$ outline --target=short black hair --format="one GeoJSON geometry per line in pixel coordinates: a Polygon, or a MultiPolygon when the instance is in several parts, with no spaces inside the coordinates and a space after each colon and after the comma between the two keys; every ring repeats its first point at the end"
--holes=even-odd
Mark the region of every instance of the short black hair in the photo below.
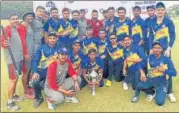
{"type": "Polygon", "coordinates": [[[18,16],[19,19],[19,15],[16,13],[12,13],[9,15],[9,19],[11,19],[12,16],[18,16]]]}
{"type": "Polygon", "coordinates": [[[137,9],[141,11],[141,7],[140,6],[136,6],[132,8],[134,9],[133,10],[137,9]]]}
{"type": "Polygon", "coordinates": [[[116,9],[113,7],[109,7],[107,10],[107,11],[112,10],[114,11],[116,9]]]}
{"type": "Polygon", "coordinates": [[[116,36],[116,34],[114,32],[110,34],[110,37],[114,35],[116,36]]]}
{"type": "Polygon", "coordinates": [[[105,28],[100,28],[99,31],[105,31],[106,32],[105,28]]]}
{"type": "Polygon", "coordinates": [[[80,14],[81,13],[77,10],[73,10],[72,12],[73,13],[71,14],[76,13],[80,14]]]}
{"type": "Polygon", "coordinates": [[[38,9],[42,9],[45,10],[45,7],[41,6],[39,6],[36,8],[36,12],[38,9]]]}
{"type": "Polygon", "coordinates": [[[56,7],[52,7],[50,10],[51,13],[53,10],[57,10],[58,12],[58,9],[56,7]]]}
{"type": "Polygon", "coordinates": [[[124,35],[124,39],[125,38],[127,37],[131,39],[133,38],[129,35],[124,35]]]}
{"type": "Polygon", "coordinates": [[[97,53],[97,50],[93,48],[92,47],[89,51],[88,49],[88,54],[95,53],[97,53]]]}
{"type": "Polygon", "coordinates": [[[93,11],[92,9],[92,13],[98,13],[98,11],[94,9],[93,11]]]}
{"type": "Polygon", "coordinates": [[[123,10],[126,12],[126,9],[124,7],[120,7],[119,6],[118,11],[123,10]]]}

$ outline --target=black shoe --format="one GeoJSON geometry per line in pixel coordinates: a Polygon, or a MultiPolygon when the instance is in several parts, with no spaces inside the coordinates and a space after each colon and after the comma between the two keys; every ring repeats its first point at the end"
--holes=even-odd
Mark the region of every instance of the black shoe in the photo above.
{"type": "Polygon", "coordinates": [[[7,102],[6,106],[8,110],[9,109],[14,110],[14,111],[18,111],[20,109],[19,105],[18,107],[14,101],[13,101],[10,103],[7,102]]]}
{"type": "Polygon", "coordinates": [[[35,99],[34,102],[33,106],[36,108],[40,106],[40,104],[44,101],[43,98],[39,98],[41,99],[35,99]]]}

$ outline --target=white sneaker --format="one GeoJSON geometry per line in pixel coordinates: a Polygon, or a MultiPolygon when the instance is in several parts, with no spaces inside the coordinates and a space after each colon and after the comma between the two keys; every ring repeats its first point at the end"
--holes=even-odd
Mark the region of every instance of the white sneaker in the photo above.
{"type": "Polygon", "coordinates": [[[49,109],[54,110],[56,109],[56,106],[57,105],[53,104],[46,99],[48,106],[49,109]]]}
{"type": "Polygon", "coordinates": [[[173,93],[169,93],[171,94],[168,94],[168,99],[169,97],[170,102],[175,103],[176,103],[176,98],[173,93]]]}
{"type": "Polygon", "coordinates": [[[124,82],[123,83],[123,88],[124,90],[128,90],[128,84],[124,82]]]}
{"type": "Polygon", "coordinates": [[[152,101],[155,96],[155,94],[153,95],[147,95],[147,96],[146,100],[150,102],[151,101],[152,101]]]}
{"type": "Polygon", "coordinates": [[[80,101],[75,97],[69,97],[65,96],[65,102],[78,103],[80,101]]]}

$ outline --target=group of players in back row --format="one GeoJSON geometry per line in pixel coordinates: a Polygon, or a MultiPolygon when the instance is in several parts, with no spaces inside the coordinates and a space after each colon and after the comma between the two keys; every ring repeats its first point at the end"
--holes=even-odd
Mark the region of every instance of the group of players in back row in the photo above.
{"type": "Polygon", "coordinates": [[[23,15],[23,21],[19,23],[18,17],[15,13],[10,16],[10,25],[5,28],[5,32],[8,37],[8,41],[3,35],[1,40],[5,58],[8,68],[10,82],[9,83],[7,108],[17,110],[20,108],[16,105],[15,101],[21,101],[24,100],[15,93],[18,76],[15,75],[14,65],[18,67],[19,74],[23,71],[22,81],[24,90],[24,94],[27,98],[34,99],[34,107],[37,108],[44,101],[40,90],[44,90],[49,109],[55,109],[57,104],[64,102],[78,103],[79,101],[75,96],[78,91],[87,85],[90,87],[94,85],[101,87],[105,85],[109,87],[112,85],[112,80],[114,79],[118,82],[123,81],[123,86],[124,90],[128,90],[128,86],[130,82],[135,93],[131,101],[136,103],[139,99],[140,90],[144,91],[147,95],[147,100],[150,101],[155,97],[156,105],[163,106],[167,96],[171,102],[177,102],[172,90],[172,76],[176,76],[177,73],[171,60],[171,49],[175,40],[175,27],[171,19],[166,14],[165,6],[161,1],[154,6],[148,6],[147,10],[149,17],[144,21],[140,16],[141,10],[139,6],[133,7],[133,19],[126,17],[126,9],[123,7],[119,7],[117,11],[118,17],[115,16],[115,10],[112,6],[103,11],[104,20],[98,20],[98,10],[92,10],[92,19],[86,19],[85,16],[86,11],[84,9],[72,11],[72,20],[69,19],[69,14],[70,12],[68,8],[63,8],[62,12],[63,18],[59,18],[57,8],[51,8],[50,13],[46,12],[44,7],[38,6],[35,13],[29,12],[23,15]],[[91,82],[88,75],[94,70],[98,75],[98,79],[96,83],[91,82]],[[13,55],[15,59],[16,64],[13,64],[7,49],[11,45],[13,55]],[[108,79],[104,82],[103,78],[108,79]]]}

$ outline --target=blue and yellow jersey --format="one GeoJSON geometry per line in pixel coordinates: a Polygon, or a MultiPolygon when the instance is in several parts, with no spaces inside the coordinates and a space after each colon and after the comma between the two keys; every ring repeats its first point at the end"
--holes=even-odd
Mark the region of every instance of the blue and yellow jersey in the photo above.
{"type": "Polygon", "coordinates": [[[149,17],[145,19],[145,24],[146,32],[145,37],[146,37],[144,41],[146,44],[144,44],[148,47],[147,48],[149,47],[149,42],[150,30],[152,23],[156,17],[155,15],[153,18],[149,17]]]}
{"type": "Polygon", "coordinates": [[[133,18],[131,25],[131,34],[133,41],[133,43],[138,45],[141,40],[145,40],[145,32],[146,34],[145,24],[144,20],[140,17],[138,17],[135,21],[133,18]]]}
{"type": "Polygon", "coordinates": [[[45,45],[40,45],[32,60],[32,71],[33,73],[37,72],[38,68],[43,69],[47,69],[47,68],[52,62],[56,60],[58,56],[57,51],[59,47],[56,45],[52,48],[47,44],[43,44],[45,45]]]}
{"type": "Polygon", "coordinates": [[[87,38],[89,37],[85,37],[85,39],[83,39],[81,45],[82,43],[82,48],[85,55],[89,54],[88,53],[88,50],[92,49],[96,49],[97,51],[98,47],[97,49],[97,44],[99,40],[99,39],[93,37],[87,38]]]}
{"type": "Polygon", "coordinates": [[[106,40],[108,39],[104,40],[99,40],[97,44],[98,52],[99,56],[105,55],[105,50],[107,46],[109,43],[110,42],[106,40]]]}
{"type": "Polygon", "coordinates": [[[130,19],[126,17],[127,18],[123,21],[121,21],[119,20],[114,23],[114,32],[115,32],[118,39],[118,41],[122,41],[125,35],[131,35],[131,20],[130,19]]]}
{"type": "MultiPolygon", "coordinates": [[[[71,23],[70,25],[70,20],[65,21],[63,18],[59,20],[60,25],[59,26],[58,31],[57,29],[57,33],[61,33],[65,31],[67,31],[71,32],[72,30],[71,23]]],[[[59,37],[60,41],[64,42],[68,42],[69,41],[69,37],[70,35],[69,34],[65,36],[61,36],[60,39],[59,37]]]]}
{"type": "Polygon", "coordinates": [[[177,74],[177,73],[172,61],[171,60],[171,59],[163,55],[163,53],[158,59],[154,54],[150,54],[152,55],[149,55],[147,60],[148,76],[149,78],[153,78],[153,82],[156,83],[164,82],[166,81],[166,77],[165,77],[166,75],[171,76],[176,76],[177,74]],[[158,67],[162,67],[167,70],[164,71],[166,72],[163,72],[163,73],[157,70],[157,68],[160,68],[158,67]]]}
{"type": "Polygon", "coordinates": [[[79,51],[77,55],[74,55],[73,51],[70,51],[69,54],[70,61],[71,61],[74,67],[74,69],[78,69],[78,68],[81,64],[82,59],[86,57],[85,56],[82,51],[79,51]]]}
{"type": "Polygon", "coordinates": [[[171,20],[167,17],[165,16],[162,22],[161,23],[157,23],[157,19],[156,17],[152,23],[150,31],[150,35],[149,42],[150,42],[149,44],[149,48],[152,49],[152,43],[155,41],[157,41],[161,43],[165,51],[168,47],[168,46],[172,47],[174,43],[176,34],[175,33],[175,27],[172,21],[173,20],[171,20]]]}
{"type": "Polygon", "coordinates": [[[118,62],[122,62],[124,57],[123,48],[123,47],[118,44],[116,46],[112,46],[110,43],[109,46],[108,44],[105,50],[105,54],[106,56],[110,56],[111,60],[118,62]]]}
{"type": "Polygon", "coordinates": [[[72,31],[71,32],[69,38],[73,39],[78,37],[79,31],[78,21],[76,20],[72,20],[74,19],[70,20],[71,28],[72,31]]]}
{"type": "Polygon", "coordinates": [[[91,63],[90,58],[87,56],[84,60],[83,58],[81,65],[82,69],[86,69],[88,71],[86,72],[90,72],[89,73],[93,70],[97,72],[101,69],[104,69],[104,64],[103,60],[99,57],[96,57],[96,59],[94,63],[91,63]]]}
{"type": "Polygon", "coordinates": [[[43,27],[44,31],[48,33],[48,32],[55,31],[53,30],[57,31],[60,25],[59,20],[58,18],[55,22],[54,19],[52,17],[48,20],[47,21],[44,25],[43,27]]]}
{"type": "Polygon", "coordinates": [[[136,64],[132,62],[127,62],[128,70],[132,70],[133,71],[141,69],[145,67],[146,65],[146,56],[144,52],[140,46],[134,44],[129,48],[124,48],[124,58],[127,59],[125,58],[133,59],[137,59],[135,60],[141,59],[143,60],[139,63],[136,63],[136,64]]]}
{"type": "Polygon", "coordinates": [[[107,31],[107,36],[108,38],[111,34],[112,33],[114,32],[114,24],[116,20],[117,22],[118,18],[119,17],[114,17],[113,21],[112,21],[108,18],[106,22],[105,23],[105,29],[108,28],[109,28],[107,31]]]}

